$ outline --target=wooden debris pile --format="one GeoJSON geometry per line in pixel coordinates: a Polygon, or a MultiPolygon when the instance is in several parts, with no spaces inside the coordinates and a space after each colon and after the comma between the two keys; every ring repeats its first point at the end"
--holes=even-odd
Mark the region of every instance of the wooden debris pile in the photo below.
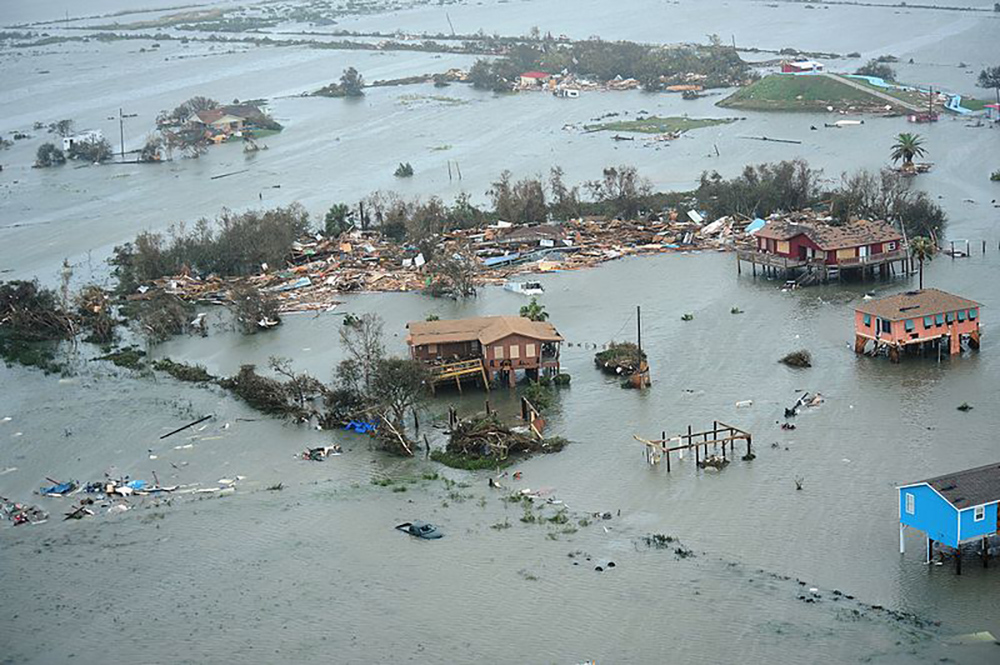
{"type": "Polygon", "coordinates": [[[611,342],[606,349],[595,354],[595,365],[604,373],[616,375],[628,376],[638,371],[641,361],[646,360],[646,351],[640,351],[637,345],[631,342],[611,342]]]}
{"type": "Polygon", "coordinates": [[[511,428],[504,424],[494,412],[488,415],[482,414],[458,422],[453,429],[446,448],[447,452],[474,458],[491,457],[501,461],[513,455],[558,452],[566,443],[564,439],[541,439],[531,436],[526,427],[518,429],[511,428]]]}

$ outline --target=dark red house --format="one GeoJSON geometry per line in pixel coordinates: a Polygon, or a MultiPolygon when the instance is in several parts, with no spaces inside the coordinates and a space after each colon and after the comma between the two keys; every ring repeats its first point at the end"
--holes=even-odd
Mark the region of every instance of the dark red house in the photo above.
{"type": "Polygon", "coordinates": [[[882,221],[860,220],[840,225],[831,224],[831,220],[799,215],[771,220],[753,234],[753,247],[739,252],[739,260],[753,263],[762,265],[765,269],[789,271],[803,269],[816,273],[823,279],[840,275],[841,269],[860,269],[863,274],[877,266],[884,272],[890,271],[894,261],[906,262],[907,254],[902,235],[889,223],[882,221]]]}

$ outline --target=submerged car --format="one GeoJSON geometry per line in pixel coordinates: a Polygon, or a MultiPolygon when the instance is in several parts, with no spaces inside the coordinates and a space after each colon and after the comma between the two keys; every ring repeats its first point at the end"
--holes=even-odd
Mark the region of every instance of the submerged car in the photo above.
{"type": "Polygon", "coordinates": [[[444,534],[435,526],[425,522],[415,521],[413,522],[407,522],[397,525],[395,528],[408,534],[423,539],[437,539],[442,538],[444,534]]]}

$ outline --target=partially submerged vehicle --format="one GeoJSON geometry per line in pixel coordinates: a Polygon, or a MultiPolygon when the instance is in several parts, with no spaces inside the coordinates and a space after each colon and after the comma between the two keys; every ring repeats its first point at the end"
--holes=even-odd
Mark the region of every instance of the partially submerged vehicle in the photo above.
{"type": "Polygon", "coordinates": [[[504,284],[504,290],[528,296],[544,295],[544,289],[541,283],[536,281],[525,281],[523,282],[509,281],[504,284]]]}
{"type": "Polygon", "coordinates": [[[405,522],[396,526],[395,528],[408,534],[423,539],[438,539],[442,538],[444,534],[435,526],[429,523],[418,521],[412,522],[405,522]]]}

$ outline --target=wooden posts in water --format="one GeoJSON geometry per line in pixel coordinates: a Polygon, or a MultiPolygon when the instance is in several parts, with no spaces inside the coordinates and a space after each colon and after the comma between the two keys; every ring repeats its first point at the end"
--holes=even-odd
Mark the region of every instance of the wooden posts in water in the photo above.
{"type": "Polygon", "coordinates": [[[677,452],[682,460],[684,450],[693,449],[695,455],[696,469],[710,466],[721,468],[729,463],[729,456],[735,456],[735,441],[746,440],[746,460],[752,460],[752,435],[748,432],[720,421],[713,421],[712,429],[697,432],[689,425],[686,433],[668,439],[665,431],[661,433],[661,440],[647,440],[633,434],[635,439],[653,451],[665,457],[667,472],[671,471],[670,453],[677,452]],[[710,445],[716,451],[721,445],[721,458],[709,452],[710,445]]]}

